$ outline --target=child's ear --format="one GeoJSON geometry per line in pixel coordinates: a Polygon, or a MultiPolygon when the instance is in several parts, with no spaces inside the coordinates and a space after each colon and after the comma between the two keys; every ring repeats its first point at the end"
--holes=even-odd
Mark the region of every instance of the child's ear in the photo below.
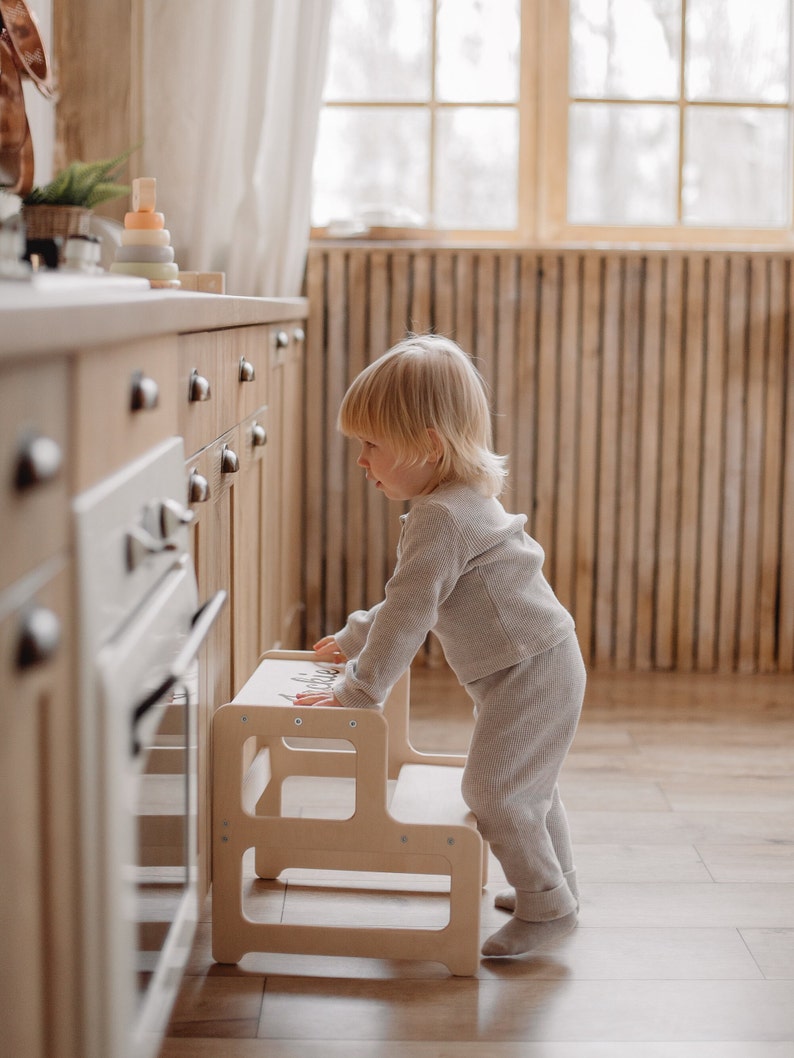
{"type": "Polygon", "coordinates": [[[431,463],[438,463],[442,457],[444,450],[444,446],[442,438],[434,428],[430,427],[427,430],[429,441],[429,447],[427,461],[431,463]]]}

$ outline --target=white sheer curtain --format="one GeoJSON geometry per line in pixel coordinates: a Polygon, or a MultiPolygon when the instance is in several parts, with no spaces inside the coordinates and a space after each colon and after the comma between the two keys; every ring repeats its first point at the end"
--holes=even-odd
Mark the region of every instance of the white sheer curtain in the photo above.
{"type": "Polygon", "coordinates": [[[181,269],[226,272],[228,293],[256,296],[296,296],[300,291],[309,234],[311,169],[326,61],[331,0],[142,0],[141,92],[143,144],[135,171],[157,177],[158,208],[163,212],[181,269]]]}

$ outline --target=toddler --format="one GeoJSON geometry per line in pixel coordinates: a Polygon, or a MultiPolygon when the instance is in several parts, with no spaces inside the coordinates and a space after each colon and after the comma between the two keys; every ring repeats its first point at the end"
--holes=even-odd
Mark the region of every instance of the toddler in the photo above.
{"type": "Polygon", "coordinates": [[[484,956],[509,956],[528,952],[577,925],[578,895],[568,823],[556,782],[576,729],[584,693],[585,671],[571,616],[559,602],[542,573],[544,551],[525,531],[526,516],[507,513],[498,499],[506,478],[505,460],[492,451],[490,414],[484,383],[469,357],[453,341],[434,335],[407,338],[370,365],[352,382],[339,411],[339,429],[360,443],[358,462],[375,488],[393,500],[413,502],[403,516],[395,567],[382,601],[368,611],[353,612],[343,629],[314,645],[318,660],[345,664],[330,691],[298,695],[299,704],[379,708],[432,629],[441,642],[448,663],[473,700],[475,720],[461,791],[512,888],[497,894],[496,905],[513,912],[511,919],[482,946],[484,956]]]}

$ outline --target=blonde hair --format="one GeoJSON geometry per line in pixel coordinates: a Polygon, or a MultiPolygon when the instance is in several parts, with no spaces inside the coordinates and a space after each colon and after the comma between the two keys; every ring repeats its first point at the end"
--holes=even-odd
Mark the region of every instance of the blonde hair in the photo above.
{"type": "Polygon", "coordinates": [[[452,340],[436,335],[412,335],[396,345],[362,371],[351,384],[342,402],[338,417],[339,428],[345,436],[381,440],[394,449],[401,464],[412,465],[437,453],[428,430],[433,429],[441,440],[441,451],[437,469],[439,483],[455,481],[468,484],[488,496],[499,496],[507,477],[506,458],[493,453],[490,410],[484,381],[468,355],[452,340]]]}

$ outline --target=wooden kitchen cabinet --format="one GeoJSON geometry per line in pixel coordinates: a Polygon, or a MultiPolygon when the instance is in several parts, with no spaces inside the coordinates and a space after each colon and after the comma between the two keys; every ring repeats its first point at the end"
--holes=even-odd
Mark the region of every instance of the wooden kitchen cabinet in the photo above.
{"type": "MultiPolygon", "coordinates": [[[[81,656],[79,564],[92,556],[77,549],[71,504],[87,489],[115,479],[172,436],[182,436],[186,461],[185,494],[194,518],[189,531],[201,602],[223,589],[229,598],[199,655],[198,806],[199,900],[209,887],[209,734],[213,710],[232,697],[266,649],[281,644],[301,647],[300,525],[302,350],[297,338],[308,309],[303,299],[261,300],[131,291],[117,303],[90,295],[38,301],[31,285],[0,304],[0,461],[4,490],[0,504],[0,814],[5,850],[0,862],[0,1019],[3,1054],[33,1058],[82,1058],[97,1051],[92,1024],[92,985],[82,957],[82,853],[93,840],[81,822],[83,729],[92,714],[81,706],[82,687],[90,674],[90,660],[81,656]],[[59,627],[58,646],[33,663],[19,664],[20,643],[31,615],[40,614],[45,629],[59,627]],[[211,399],[189,399],[204,392],[204,379],[211,399]]],[[[166,746],[154,755],[151,770],[166,787],[175,753],[166,746]]],[[[120,1051],[101,1058],[127,1058],[120,1051]]]]}

